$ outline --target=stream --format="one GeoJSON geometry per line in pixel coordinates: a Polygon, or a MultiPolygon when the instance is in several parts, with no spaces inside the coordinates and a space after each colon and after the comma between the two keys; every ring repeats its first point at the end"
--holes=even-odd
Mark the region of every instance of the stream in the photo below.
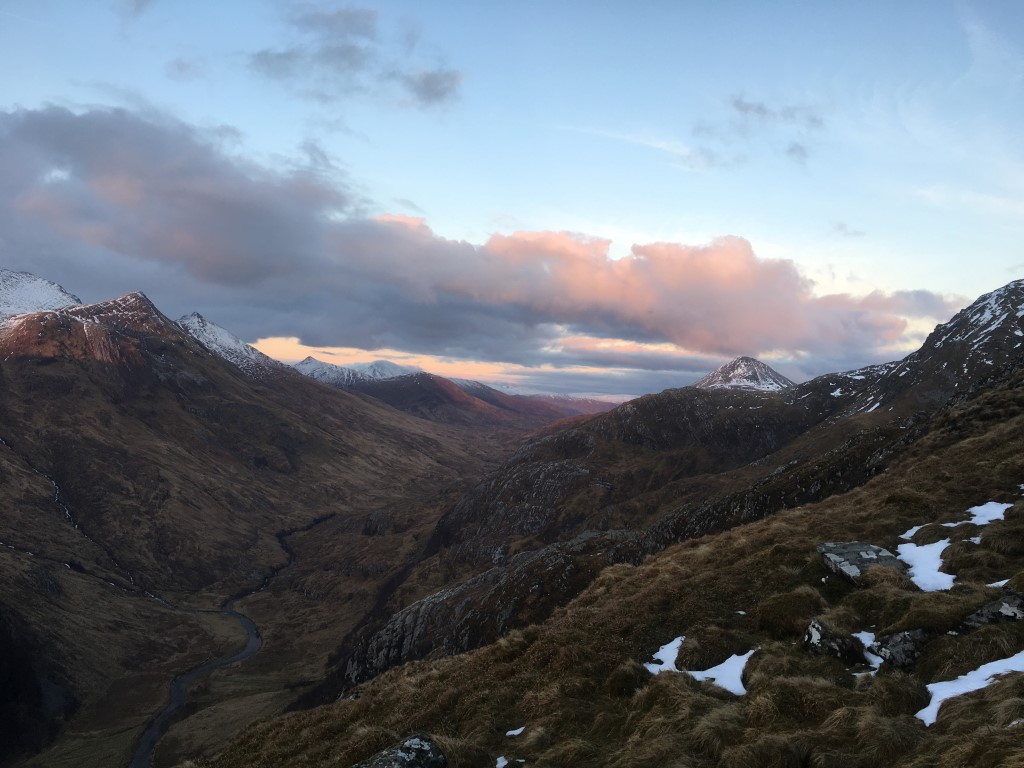
{"type": "MultiPolygon", "coordinates": [[[[35,474],[49,482],[53,489],[52,502],[58,507],[65,521],[86,539],[104,553],[117,573],[127,578],[128,585],[119,584],[103,579],[109,585],[125,592],[137,593],[174,611],[191,614],[218,614],[236,620],[246,632],[246,645],[229,656],[208,661],[175,677],[171,682],[168,703],[151,718],[136,745],[128,768],[149,768],[156,745],[169,728],[178,712],[185,703],[190,686],[213,671],[246,660],[258,652],[262,646],[262,638],[256,625],[249,617],[234,609],[234,601],[262,592],[282,570],[294,564],[297,558],[287,539],[294,533],[305,532],[335,516],[334,512],[316,517],[304,526],[279,531],[276,535],[279,545],[287,556],[286,562],[272,568],[259,586],[228,598],[218,610],[189,609],[178,606],[139,586],[133,573],[116,559],[111,551],[90,536],[81,526],[64,499],[61,489],[56,480],[36,467],[25,455],[21,454],[0,435],[0,445],[14,453],[35,474]]],[[[36,557],[37,553],[1,540],[0,545],[28,556],[36,557]]],[[[64,562],[64,566],[95,578],[100,578],[75,562],[64,562]]]]}
{"type": "MultiPolygon", "coordinates": [[[[188,690],[191,684],[214,670],[245,660],[259,651],[262,645],[262,640],[255,624],[250,618],[232,608],[232,602],[228,602],[220,611],[214,612],[236,619],[247,633],[247,641],[245,647],[228,657],[209,661],[174,678],[170,686],[169,701],[150,721],[137,743],[129,768],[150,768],[152,755],[157,743],[170,726],[176,713],[186,702],[188,690]]],[[[194,613],[206,613],[201,610],[194,613]]]]}

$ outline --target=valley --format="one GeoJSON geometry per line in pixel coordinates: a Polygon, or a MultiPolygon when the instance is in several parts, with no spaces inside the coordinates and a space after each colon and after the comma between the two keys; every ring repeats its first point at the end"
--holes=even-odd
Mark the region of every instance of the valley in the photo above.
{"type": "MultiPolygon", "coordinates": [[[[622,403],[504,393],[484,384],[380,365],[341,370],[308,359],[294,368],[269,359],[197,313],[172,322],[141,292],[85,306],[59,286],[7,273],[9,303],[0,333],[0,474],[5,512],[0,521],[0,671],[8,681],[4,764],[22,766],[351,765],[417,731],[431,734],[453,766],[489,764],[506,755],[538,765],[815,765],[830,754],[853,765],[924,765],[948,748],[973,749],[984,715],[954,699],[939,711],[937,731],[911,722],[930,685],[1021,647],[1013,621],[975,629],[982,643],[960,638],[962,620],[999,595],[1013,597],[1021,586],[1020,525],[1024,280],[987,294],[932,332],[919,350],[898,361],[794,383],[756,359],[740,358],[695,383],[622,403]],[[864,541],[896,551],[900,533],[989,501],[1005,505],[1007,516],[944,550],[940,562],[958,575],[948,595],[923,592],[904,575],[873,569],[865,584],[851,585],[828,573],[816,547],[827,541],[864,541]],[[799,642],[812,619],[840,635],[924,632],[928,642],[911,665],[886,664],[878,673],[805,650],[799,642]],[[742,696],[676,672],[652,675],[643,665],[675,638],[681,638],[662,665],[700,671],[748,653],[742,696]],[[964,708],[962,723],[943,726],[949,706],[964,708]],[[872,745],[859,756],[850,744],[859,739],[872,745]],[[880,717],[896,718],[876,734],[880,717]]],[[[993,760],[1017,754],[1011,742],[996,740],[993,760]]],[[[938,531],[911,532],[922,547],[938,531]]],[[[1007,721],[1020,707],[1001,702],[1007,721]]]]}

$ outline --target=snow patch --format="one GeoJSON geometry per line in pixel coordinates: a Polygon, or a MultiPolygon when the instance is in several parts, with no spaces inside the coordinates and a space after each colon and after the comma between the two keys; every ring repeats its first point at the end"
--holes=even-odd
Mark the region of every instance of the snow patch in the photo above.
{"type": "Polygon", "coordinates": [[[875,641],[875,634],[867,631],[863,631],[852,634],[862,643],[864,650],[864,656],[872,668],[871,675],[875,674],[878,670],[883,662],[882,658],[872,653],[868,650],[875,641]]]}
{"type": "Polygon", "coordinates": [[[987,663],[953,680],[929,684],[927,688],[932,696],[929,705],[915,714],[927,727],[935,723],[941,704],[947,700],[964,694],[983,689],[995,682],[999,676],[1015,672],[1024,672],[1024,650],[1013,656],[987,663]]]}
{"type": "Polygon", "coordinates": [[[939,570],[942,564],[941,555],[951,542],[948,538],[931,544],[921,546],[910,543],[902,544],[897,547],[898,556],[909,566],[908,575],[917,586],[923,591],[939,591],[951,589],[955,579],[955,575],[943,573],[939,570]]]}
{"type": "Polygon", "coordinates": [[[507,731],[505,735],[508,737],[518,736],[522,734],[525,730],[525,726],[523,726],[518,728],[507,731]]]}
{"type": "Polygon", "coordinates": [[[644,664],[645,668],[654,676],[662,672],[680,672],[676,666],[676,659],[680,647],[686,636],[679,636],[668,643],[660,647],[658,651],[653,654],[654,662],[644,664]]]}
{"type": "Polygon", "coordinates": [[[732,656],[717,666],[702,671],[686,670],[697,681],[711,681],[720,687],[736,695],[744,695],[746,690],[742,682],[742,676],[747,662],[757,649],[755,648],[742,655],[738,654],[732,656]]]}

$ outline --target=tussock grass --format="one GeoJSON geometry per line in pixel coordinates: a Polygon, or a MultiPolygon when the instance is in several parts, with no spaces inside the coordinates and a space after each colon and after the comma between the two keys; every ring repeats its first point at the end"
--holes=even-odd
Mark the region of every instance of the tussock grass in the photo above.
{"type": "MultiPolygon", "coordinates": [[[[883,766],[1024,766],[1024,725],[1009,726],[1024,715],[1024,675],[1013,675],[982,691],[946,702],[935,725],[927,729],[914,715],[930,700],[925,684],[951,677],[1024,648],[1024,626],[1007,622],[952,637],[966,615],[1000,593],[985,583],[1012,576],[1011,586],[1024,582],[1024,554],[1014,542],[1024,517],[1015,506],[1005,521],[984,528],[981,545],[956,546],[947,563],[959,572],[958,585],[948,593],[922,593],[905,575],[876,567],[858,588],[826,570],[813,548],[825,540],[864,540],[894,549],[911,525],[962,519],[967,508],[989,500],[1016,501],[1024,478],[1024,387],[992,393],[943,415],[933,432],[883,473],[855,491],[718,534],[676,545],[636,567],[607,568],[580,596],[541,625],[514,632],[491,646],[457,657],[416,663],[388,672],[358,689],[360,698],[278,718],[251,728],[215,761],[216,768],[346,766],[373,753],[386,736],[423,730],[442,738],[453,767],[488,765],[500,754],[538,766],[635,766],[879,768],[883,766]],[[884,667],[874,676],[857,676],[839,660],[806,654],[798,638],[814,615],[843,632],[926,628],[931,634],[916,665],[905,672],[884,667]],[[744,673],[747,695],[739,697],[684,674],[649,675],[642,666],[660,646],[679,635],[686,635],[677,660],[680,668],[703,669],[757,646],[744,673]],[[526,725],[524,735],[509,740],[504,731],[526,725]]],[[[916,542],[949,536],[951,529],[919,532],[916,542]]]]}

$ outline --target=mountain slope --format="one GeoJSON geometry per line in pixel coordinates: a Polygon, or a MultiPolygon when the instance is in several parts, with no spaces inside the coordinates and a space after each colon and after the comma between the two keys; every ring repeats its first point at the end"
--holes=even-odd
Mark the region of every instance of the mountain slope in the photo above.
{"type": "Polygon", "coordinates": [[[82,303],[79,298],[69,293],[57,284],[28,273],[0,269],[0,319],[23,313],[58,308],[82,303]]]}
{"type": "Polygon", "coordinates": [[[745,356],[739,357],[715,370],[692,385],[702,389],[739,389],[761,391],[781,391],[795,386],[793,382],[759,360],[745,356]]]}
{"type": "Polygon", "coordinates": [[[438,505],[502,449],[496,442],[410,417],[378,402],[333,389],[285,369],[273,382],[251,379],[169,320],[140,292],[107,302],[18,315],[0,328],[0,543],[0,614],[11,631],[0,637],[0,652],[19,662],[25,680],[0,694],[0,704],[23,702],[15,728],[28,736],[12,748],[35,749],[58,730],[62,733],[40,764],[124,765],[134,737],[165,698],[170,678],[206,658],[227,655],[238,641],[238,624],[218,614],[189,611],[185,608],[217,609],[227,598],[260,589],[237,604],[256,619],[265,644],[253,662],[221,674],[207,691],[202,717],[212,730],[186,728],[201,738],[222,738],[240,723],[283,705],[321,668],[330,649],[372,605],[380,585],[418,549],[439,515],[438,505]],[[317,524],[316,538],[302,533],[317,524]]]}
{"type": "MultiPolygon", "coordinates": [[[[392,664],[444,651],[466,650],[547,614],[602,569],[591,555],[601,552],[606,562],[631,561],[682,540],[721,530],[857,487],[882,471],[924,434],[939,408],[977,391],[980,384],[934,377],[952,358],[938,359],[928,343],[906,360],[823,377],[775,393],[725,388],[685,388],[642,397],[581,425],[527,442],[504,464],[467,493],[439,520],[426,570],[450,575],[442,590],[407,603],[410,591],[400,592],[340,645],[325,696],[379,673],[392,664]],[[533,591],[525,602],[504,585],[528,581],[531,576],[560,586],[533,591]],[[463,601],[459,623],[443,619],[455,594],[463,601]],[[888,387],[894,398],[882,409],[879,394],[888,387]],[[545,552],[543,570],[527,554],[545,552]],[[580,550],[580,537],[589,537],[589,544],[580,550]]],[[[971,371],[970,356],[983,357],[990,382],[1002,380],[1020,370],[1023,361],[1012,344],[999,347],[999,339],[1015,338],[1014,325],[1024,302],[1013,284],[997,294],[1007,302],[1002,333],[988,332],[985,344],[956,348],[965,357],[955,370],[971,371]]],[[[992,326],[987,313],[966,311],[960,333],[970,335],[970,324],[992,326]]],[[[942,325],[930,339],[948,337],[942,325]]]]}
{"type": "Polygon", "coordinates": [[[982,692],[947,700],[934,727],[916,717],[929,700],[927,686],[1024,650],[1024,622],[1007,621],[965,631],[963,623],[979,607],[1011,594],[986,585],[1009,578],[1006,588],[1024,589],[1024,552],[1018,544],[1024,527],[1024,382],[1019,375],[948,409],[921,441],[870,482],[853,491],[726,532],[675,545],[640,565],[610,567],[582,594],[542,624],[515,631],[474,653],[403,666],[359,687],[348,700],[278,718],[250,729],[212,764],[217,768],[257,764],[303,766],[327,744],[340,765],[350,765],[409,732],[426,732],[439,740],[452,764],[490,764],[501,756],[511,764],[635,767],[670,764],[706,768],[731,766],[846,765],[861,768],[941,766],[1012,766],[1024,764],[1024,747],[1019,737],[1022,676],[996,680],[982,692]],[[957,574],[958,586],[949,592],[922,592],[904,575],[877,569],[860,588],[828,571],[816,548],[824,541],[865,541],[895,550],[902,534],[913,526],[933,522],[931,537],[951,535],[940,523],[964,521],[966,509],[992,499],[1009,506],[1003,522],[955,529],[959,541],[943,557],[945,570],[957,574]],[[909,630],[926,631],[919,658],[903,670],[886,664],[874,675],[869,666],[815,653],[800,642],[813,617],[842,639],[864,631],[878,637],[909,630]],[[742,674],[740,695],[681,672],[653,674],[644,667],[656,652],[681,636],[662,666],[703,671],[754,650],[742,674]]]}
{"type": "Polygon", "coordinates": [[[246,343],[222,327],[211,322],[198,313],[194,312],[180,318],[176,323],[183,329],[205,346],[209,350],[237,367],[248,375],[259,378],[284,368],[282,364],[246,343]]]}
{"type": "Polygon", "coordinates": [[[399,410],[430,421],[465,426],[485,426],[519,430],[535,428],[564,418],[608,410],[613,406],[602,402],[538,396],[508,395],[480,382],[468,380],[454,380],[380,360],[361,366],[337,366],[308,357],[293,367],[303,374],[329,385],[377,399],[399,410]]]}
{"type": "Polygon", "coordinates": [[[344,366],[324,362],[310,356],[292,366],[304,375],[332,386],[343,388],[367,381],[384,380],[422,372],[419,369],[411,366],[402,366],[386,360],[379,360],[367,363],[361,363],[344,366]]]}

